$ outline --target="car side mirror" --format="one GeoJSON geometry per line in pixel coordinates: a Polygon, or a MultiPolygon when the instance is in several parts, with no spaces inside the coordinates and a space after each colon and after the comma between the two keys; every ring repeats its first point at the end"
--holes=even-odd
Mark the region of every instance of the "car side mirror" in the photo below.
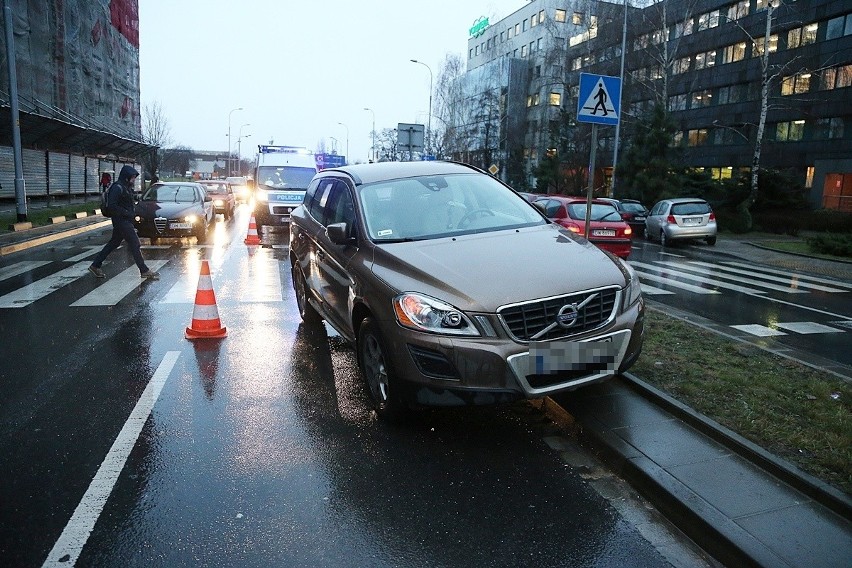
{"type": "Polygon", "coordinates": [[[207,202],[212,202],[213,200],[211,196],[207,195],[205,195],[204,201],[207,202]]]}
{"type": "Polygon", "coordinates": [[[350,244],[354,242],[354,238],[351,236],[348,224],[344,222],[334,223],[327,226],[326,233],[330,241],[335,244],[340,245],[350,244]]]}
{"type": "Polygon", "coordinates": [[[540,202],[535,202],[534,201],[533,206],[537,209],[543,214],[545,214],[545,204],[540,202]]]}

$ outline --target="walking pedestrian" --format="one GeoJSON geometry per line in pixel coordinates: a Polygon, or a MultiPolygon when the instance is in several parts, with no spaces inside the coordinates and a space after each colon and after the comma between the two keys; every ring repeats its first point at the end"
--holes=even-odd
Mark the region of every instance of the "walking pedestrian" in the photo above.
{"type": "Polygon", "coordinates": [[[135,212],[133,193],[134,182],[139,173],[132,166],[126,165],[121,168],[117,181],[110,186],[107,197],[108,212],[111,218],[113,230],[112,236],[103,248],[95,257],[89,269],[97,278],[106,278],[101,266],[106,257],[120,245],[122,241],[126,241],[131,253],[143,279],[159,280],[159,273],[149,270],[141,254],[141,244],[133,223],[135,212]]]}

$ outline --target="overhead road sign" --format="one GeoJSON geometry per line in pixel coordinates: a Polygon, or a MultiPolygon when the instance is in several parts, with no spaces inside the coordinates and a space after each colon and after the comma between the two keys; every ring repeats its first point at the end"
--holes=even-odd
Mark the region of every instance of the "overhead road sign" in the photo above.
{"type": "Polygon", "coordinates": [[[581,73],[579,89],[577,117],[577,121],[608,125],[618,125],[620,116],[620,103],[621,79],[617,77],[581,73]]]}

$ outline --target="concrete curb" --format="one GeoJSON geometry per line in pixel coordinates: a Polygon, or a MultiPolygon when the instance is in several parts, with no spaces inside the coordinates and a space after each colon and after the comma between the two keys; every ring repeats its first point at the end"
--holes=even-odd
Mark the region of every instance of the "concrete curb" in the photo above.
{"type": "Polygon", "coordinates": [[[643,397],[652,401],[708,437],[729,448],[738,454],[797,490],[846,519],[852,521],[852,499],[837,489],[810,475],[785,460],[778,457],[734,432],[652,386],[630,373],[622,373],[622,377],[628,386],[643,397]]]}
{"type": "Polygon", "coordinates": [[[2,256],[37,246],[52,242],[68,237],[105,227],[110,225],[112,221],[106,220],[87,224],[72,228],[65,228],[61,231],[38,236],[15,243],[3,246],[0,246],[0,256],[2,256]]]}
{"type": "Polygon", "coordinates": [[[815,256],[810,254],[788,251],[779,250],[756,243],[755,242],[743,241],[744,243],[759,249],[765,250],[780,254],[783,254],[806,258],[816,259],[829,262],[834,262],[846,264],[852,264],[852,260],[848,260],[839,258],[829,258],[821,256],[815,256]]]}

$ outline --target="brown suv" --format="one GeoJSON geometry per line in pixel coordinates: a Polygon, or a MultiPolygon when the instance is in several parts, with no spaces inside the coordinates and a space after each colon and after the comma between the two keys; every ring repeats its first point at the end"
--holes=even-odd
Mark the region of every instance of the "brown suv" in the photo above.
{"type": "Polygon", "coordinates": [[[490,175],[467,165],[445,162],[392,162],[349,166],[321,171],[311,182],[302,205],[292,212],[290,232],[290,254],[294,285],[300,314],[307,324],[325,320],[356,347],[358,362],[377,412],[384,417],[397,416],[409,406],[483,404],[538,397],[604,380],[629,367],[638,356],[642,345],[644,307],[638,278],[629,265],[551,222],[521,196],[490,175]]]}

